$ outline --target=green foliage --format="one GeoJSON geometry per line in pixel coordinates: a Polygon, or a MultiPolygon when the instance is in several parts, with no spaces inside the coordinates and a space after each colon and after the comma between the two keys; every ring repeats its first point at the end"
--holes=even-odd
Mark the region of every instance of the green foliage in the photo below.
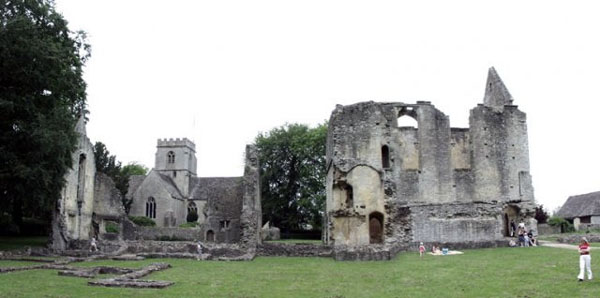
{"type": "Polygon", "coordinates": [[[143,216],[129,216],[129,219],[135,224],[139,226],[156,226],[156,225],[155,221],[147,217],[143,216]]]}
{"type": "Polygon", "coordinates": [[[554,226],[558,226],[561,228],[561,232],[564,233],[572,232],[574,231],[574,227],[571,223],[564,219],[560,217],[556,216],[553,216],[549,218],[548,223],[549,225],[554,226]]]}
{"type": "Polygon", "coordinates": [[[259,153],[261,180],[263,222],[269,221],[283,232],[304,229],[311,225],[313,229],[321,229],[325,198],[325,151],[327,131],[327,124],[325,123],[313,128],[300,124],[289,124],[273,129],[267,133],[261,133],[256,137],[255,142],[259,153]]]}
{"type": "Polygon", "coordinates": [[[72,153],[75,148],[77,140],[74,128],[78,118],[85,113],[86,101],[86,85],[82,76],[82,68],[89,55],[89,46],[86,42],[85,33],[71,31],[62,15],[55,11],[54,1],[15,0],[0,2],[0,210],[10,210],[13,222],[21,226],[23,216],[28,216],[49,219],[54,205],[64,184],[64,176],[72,162],[72,153]]]}
{"type": "Polygon", "coordinates": [[[199,223],[197,222],[187,222],[178,226],[181,228],[193,228],[199,226],[199,223]]]}
{"type": "Polygon", "coordinates": [[[148,168],[135,162],[131,162],[124,166],[117,160],[115,155],[112,156],[104,144],[100,142],[96,142],[94,145],[94,154],[96,167],[96,171],[104,173],[110,177],[121,194],[122,202],[125,208],[126,213],[128,213],[132,202],[126,198],[129,186],[129,180],[132,175],[146,175],[148,168]]]}
{"type": "Polygon", "coordinates": [[[543,205],[540,205],[535,208],[535,214],[534,218],[536,219],[538,223],[546,223],[549,217],[548,212],[545,210],[544,209],[543,205]]]}
{"type": "MultiPolygon", "coordinates": [[[[578,254],[576,250],[542,247],[527,248],[507,248],[464,250],[465,255],[447,256],[425,256],[421,259],[416,252],[401,253],[391,261],[367,262],[341,262],[328,258],[259,257],[247,262],[192,261],[188,259],[150,259],[135,261],[98,260],[78,263],[74,266],[112,266],[128,268],[139,268],[158,261],[169,263],[173,268],[153,273],[147,279],[173,281],[175,285],[162,289],[91,287],[82,279],[59,276],[56,270],[32,270],[0,274],[0,293],[6,297],[154,297],[411,297],[598,297],[598,280],[577,282],[578,254]]],[[[15,266],[15,261],[0,260],[0,267],[15,266]]],[[[594,255],[591,267],[596,271],[600,263],[594,255]]],[[[29,265],[40,265],[30,261],[29,265]]]]}
{"type": "Polygon", "coordinates": [[[198,213],[196,211],[192,211],[188,213],[186,217],[186,220],[188,223],[197,222],[198,218],[198,213]]]}
{"type": "Polygon", "coordinates": [[[119,233],[120,229],[118,224],[114,222],[107,222],[105,226],[105,229],[107,233],[119,233]]]}

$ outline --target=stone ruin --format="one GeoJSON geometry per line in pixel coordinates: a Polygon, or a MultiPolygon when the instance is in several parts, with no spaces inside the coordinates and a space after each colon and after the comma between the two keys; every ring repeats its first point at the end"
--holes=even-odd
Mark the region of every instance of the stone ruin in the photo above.
{"type": "Polygon", "coordinates": [[[253,146],[246,147],[246,163],[243,177],[228,178],[196,178],[195,145],[187,139],[158,140],[156,166],[147,176],[134,177],[130,182],[130,194],[133,201],[132,214],[156,218],[159,228],[136,227],[126,216],[118,192],[109,178],[95,171],[92,145],[86,136],[83,120],[78,124],[77,131],[81,136],[79,146],[73,155],[74,167],[66,176],[67,183],[56,209],[53,224],[52,250],[63,255],[86,256],[90,238],[95,234],[100,238],[102,254],[113,257],[130,254],[135,258],[197,258],[195,240],[204,240],[206,245],[202,259],[223,260],[252,260],[256,255],[305,256],[333,257],[337,260],[388,260],[403,250],[415,249],[419,242],[453,248],[490,247],[505,243],[510,231],[510,222],[525,223],[528,229],[537,230],[534,214],[535,203],[530,173],[526,115],[513,104],[513,99],[496,72],[492,67],[488,75],[483,103],[470,110],[469,128],[451,128],[448,117],[429,102],[419,100],[416,104],[364,102],[346,106],[338,105],[332,113],[329,123],[327,143],[326,211],[324,216],[323,245],[288,245],[280,243],[261,243],[261,230],[271,238],[270,226],[262,229],[259,180],[259,163],[256,150],[253,146]],[[182,229],[177,227],[192,207],[201,212],[201,229],[182,229]],[[119,226],[119,233],[110,233],[105,229],[109,224],[119,226]],[[405,119],[413,119],[415,126],[408,127],[402,124],[405,119]]]}
{"type": "Polygon", "coordinates": [[[534,214],[535,202],[530,174],[526,114],[513,105],[513,99],[495,70],[490,68],[483,102],[470,111],[469,128],[450,128],[449,118],[429,102],[419,100],[416,104],[364,102],[346,106],[338,105],[331,114],[327,139],[326,220],[323,236],[324,242],[334,246],[336,259],[390,259],[397,251],[416,248],[419,242],[442,245],[453,248],[496,246],[509,236],[510,222],[524,222],[528,229],[537,230],[534,214]],[[413,119],[414,127],[406,127],[401,124],[406,118],[413,119]]]}

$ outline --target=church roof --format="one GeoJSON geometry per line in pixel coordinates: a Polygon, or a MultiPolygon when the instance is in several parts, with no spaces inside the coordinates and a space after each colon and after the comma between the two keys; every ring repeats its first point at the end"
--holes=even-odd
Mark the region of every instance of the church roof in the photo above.
{"type": "Polygon", "coordinates": [[[146,177],[145,175],[131,175],[129,178],[128,186],[127,197],[131,198],[135,192],[139,187],[142,183],[146,177]]]}
{"type": "Polygon", "coordinates": [[[572,218],[588,216],[595,215],[600,215],[600,191],[586,194],[578,195],[573,196],[569,197],[565,203],[558,212],[557,215],[561,217],[570,219],[572,218]]]}
{"type": "Polygon", "coordinates": [[[240,191],[242,186],[242,177],[194,177],[190,179],[190,199],[195,200],[207,200],[210,198],[222,198],[229,197],[231,193],[240,191]]]}
{"type": "Polygon", "coordinates": [[[179,199],[183,199],[184,196],[182,194],[171,177],[167,175],[161,174],[157,172],[157,174],[161,179],[164,183],[162,184],[165,185],[165,189],[170,193],[172,197],[179,199]]]}

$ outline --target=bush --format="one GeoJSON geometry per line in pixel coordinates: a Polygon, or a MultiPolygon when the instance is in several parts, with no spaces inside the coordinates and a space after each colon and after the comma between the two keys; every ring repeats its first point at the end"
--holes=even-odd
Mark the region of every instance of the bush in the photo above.
{"type": "Polygon", "coordinates": [[[180,228],[191,228],[199,226],[199,223],[197,222],[189,222],[179,225],[180,228]]]}
{"type": "Polygon", "coordinates": [[[155,221],[147,217],[143,216],[130,216],[129,219],[135,224],[139,226],[156,226],[156,225],[155,221]]]}
{"type": "Polygon", "coordinates": [[[561,233],[573,232],[574,230],[574,226],[566,220],[560,217],[557,216],[553,216],[548,220],[548,224],[552,226],[557,226],[561,228],[561,233]]]}
{"type": "Polygon", "coordinates": [[[186,218],[186,221],[189,223],[193,222],[197,222],[198,218],[198,213],[196,211],[193,211],[189,212],[186,218]]]}
{"type": "Polygon", "coordinates": [[[119,233],[119,225],[117,223],[113,222],[107,222],[105,226],[105,229],[107,233],[119,233]]]}

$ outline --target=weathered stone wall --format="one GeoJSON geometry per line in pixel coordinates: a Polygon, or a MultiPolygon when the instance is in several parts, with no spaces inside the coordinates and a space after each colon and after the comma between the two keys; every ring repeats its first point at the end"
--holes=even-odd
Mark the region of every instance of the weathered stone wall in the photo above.
{"type": "Polygon", "coordinates": [[[301,243],[293,244],[279,243],[265,242],[258,246],[257,253],[258,256],[276,256],[299,257],[331,257],[333,254],[333,247],[326,245],[301,243]]]}
{"type": "MultiPolygon", "coordinates": [[[[451,128],[448,117],[429,102],[420,101],[415,104],[365,102],[347,106],[338,105],[331,114],[327,142],[327,164],[326,191],[327,197],[325,242],[341,247],[362,246],[383,243],[383,250],[391,251],[419,241],[453,243],[494,243],[507,234],[509,221],[524,222],[528,229],[537,229],[533,214],[535,205],[529,167],[526,120],[525,114],[512,104],[512,98],[494,70],[490,70],[484,103],[471,110],[469,128],[451,128]],[[401,117],[413,117],[417,123],[416,127],[397,127],[401,117]],[[383,241],[378,235],[383,224],[383,241]]],[[[367,255],[366,251],[358,251],[357,255],[367,255]]]]}
{"type": "Polygon", "coordinates": [[[203,179],[211,179],[210,196],[204,208],[206,219],[203,225],[205,236],[203,239],[210,242],[227,243],[234,243],[240,241],[240,219],[242,208],[243,192],[242,177],[231,177],[229,178],[200,178],[203,179]]]}
{"type": "Polygon", "coordinates": [[[171,177],[161,175],[158,171],[152,170],[140,185],[133,195],[133,201],[131,205],[129,214],[133,216],[146,216],[146,203],[151,196],[155,201],[156,215],[153,219],[159,227],[170,226],[177,226],[185,222],[186,208],[182,194],[167,180],[171,177]],[[173,216],[174,220],[165,221],[165,218],[170,218],[173,216]]]}
{"type": "Polygon", "coordinates": [[[193,241],[204,240],[203,230],[198,228],[182,228],[148,227],[144,227],[138,226],[135,230],[135,240],[156,240],[179,241],[193,241]]]}
{"type": "Polygon", "coordinates": [[[93,150],[93,146],[87,137],[83,117],[81,117],[75,130],[78,134],[78,143],[76,149],[72,155],[72,166],[65,176],[66,183],[61,193],[61,197],[57,202],[53,217],[52,230],[52,248],[58,250],[64,250],[70,241],[79,240],[87,240],[90,238],[92,229],[92,216],[94,205],[94,185],[96,173],[93,150]]]}
{"type": "Polygon", "coordinates": [[[561,229],[560,226],[553,226],[546,224],[538,224],[537,226],[538,230],[537,231],[536,230],[537,234],[542,235],[557,234],[561,233],[561,229]]]}
{"type": "Polygon", "coordinates": [[[245,155],[245,167],[243,179],[243,202],[240,220],[241,224],[241,237],[240,242],[242,246],[252,249],[258,244],[262,242],[261,234],[262,220],[262,215],[260,183],[260,178],[259,171],[260,167],[257,148],[252,145],[247,145],[245,155]]]}

